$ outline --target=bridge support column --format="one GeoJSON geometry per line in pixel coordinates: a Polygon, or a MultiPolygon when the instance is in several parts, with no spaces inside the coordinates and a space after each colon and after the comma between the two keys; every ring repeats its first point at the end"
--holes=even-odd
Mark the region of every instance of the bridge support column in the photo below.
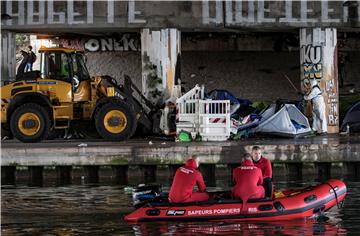
{"type": "Polygon", "coordinates": [[[181,34],[179,30],[167,28],[167,29],[156,30],[144,29],[141,32],[141,44],[142,66],[142,92],[147,98],[155,103],[162,99],[166,99],[172,95],[174,85],[176,85],[177,81],[180,77],[180,64],[181,42],[181,34]]]}
{"type": "Polygon", "coordinates": [[[9,80],[15,80],[16,74],[15,69],[16,71],[16,58],[15,54],[16,49],[15,40],[15,33],[7,31],[1,31],[1,79],[1,85],[3,85],[3,82],[9,80]]]}
{"type": "MultiPolygon", "coordinates": [[[[337,32],[336,28],[304,28],[300,30],[300,50],[301,84],[303,93],[307,93],[311,87],[309,86],[310,80],[315,79],[317,80],[325,102],[325,110],[327,126],[327,133],[339,133],[339,102],[338,85],[337,36],[337,32]]],[[[307,115],[310,116],[311,112],[309,112],[311,105],[308,103],[307,115]]]]}

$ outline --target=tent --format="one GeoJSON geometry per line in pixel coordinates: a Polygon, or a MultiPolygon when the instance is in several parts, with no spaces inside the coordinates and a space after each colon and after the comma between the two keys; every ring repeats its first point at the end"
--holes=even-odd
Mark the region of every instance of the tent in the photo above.
{"type": "Polygon", "coordinates": [[[299,109],[293,104],[284,104],[277,110],[276,104],[271,104],[269,108],[264,111],[260,114],[262,117],[259,125],[255,128],[254,132],[265,133],[281,136],[288,137],[298,137],[306,135],[310,133],[311,129],[308,120],[305,115],[301,113],[299,109]]]}
{"type": "Polygon", "coordinates": [[[353,132],[360,132],[360,101],[358,101],[352,106],[350,108],[347,112],[342,123],[341,128],[342,131],[346,131],[347,129],[347,125],[349,125],[350,130],[348,131],[353,132]]]}

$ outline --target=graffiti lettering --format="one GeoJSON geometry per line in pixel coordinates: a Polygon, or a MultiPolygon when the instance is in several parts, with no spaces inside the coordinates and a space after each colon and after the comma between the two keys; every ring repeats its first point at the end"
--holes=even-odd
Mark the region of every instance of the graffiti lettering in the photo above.
{"type": "Polygon", "coordinates": [[[304,73],[304,77],[312,79],[312,78],[321,79],[322,77],[322,64],[316,64],[314,65],[303,65],[304,73]]]}
{"type": "Polygon", "coordinates": [[[140,47],[139,38],[136,34],[124,34],[118,38],[94,38],[88,39],[90,38],[78,39],[60,39],[59,42],[63,47],[70,48],[82,51],[94,52],[103,51],[140,51],[140,47]]]}
{"type": "Polygon", "coordinates": [[[328,125],[333,126],[337,126],[339,117],[338,116],[338,97],[336,91],[335,81],[333,79],[331,80],[327,80],[325,86],[326,91],[328,95],[327,103],[329,108],[328,117],[328,125]]]}
{"type": "Polygon", "coordinates": [[[322,70],[323,72],[323,68],[321,63],[322,59],[322,47],[320,46],[314,46],[311,44],[307,45],[303,45],[301,48],[301,52],[300,53],[301,57],[301,61],[303,68],[303,73],[304,77],[303,80],[306,79],[314,79],[314,78],[319,80],[321,79],[323,75],[322,70]]]}
{"type": "Polygon", "coordinates": [[[59,42],[60,45],[66,48],[69,48],[74,49],[80,51],[84,51],[84,45],[85,41],[84,39],[78,40],[80,39],[71,39],[73,40],[65,39],[60,39],[59,42]]]}
{"type": "Polygon", "coordinates": [[[218,24],[223,23],[224,19],[226,24],[235,25],[240,25],[244,23],[277,23],[275,22],[284,23],[315,23],[319,22],[322,23],[339,23],[348,21],[348,8],[344,6],[343,11],[337,12],[334,10],[340,7],[333,1],[329,1],[323,0],[319,9],[316,9],[314,4],[309,1],[300,1],[300,7],[294,5],[294,1],[290,0],[276,1],[281,4],[281,7],[272,5],[267,1],[260,0],[242,1],[237,1],[225,0],[225,18],[222,18],[223,11],[222,6],[217,4],[213,9],[209,8],[209,4],[213,1],[209,0],[203,0],[202,4],[203,10],[203,24],[218,23],[218,24]],[[217,17],[211,18],[209,17],[210,13],[208,12],[212,12],[217,17]],[[279,9],[285,9],[279,16],[279,9]],[[333,13],[333,17],[329,15],[333,13]],[[300,17],[295,17],[296,14],[300,17]],[[257,5],[257,8],[253,6],[257,5]],[[267,15],[265,19],[265,14],[267,15]]]}
{"type": "Polygon", "coordinates": [[[322,57],[321,46],[305,45],[301,47],[302,63],[305,64],[317,64],[321,62],[322,57]]]}
{"type": "MultiPolygon", "coordinates": [[[[12,18],[2,21],[1,25],[33,25],[56,24],[77,24],[81,25],[94,23],[94,5],[93,1],[84,1],[86,5],[85,11],[81,11],[83,6],[75,5],[83,1],[74,0],[70,0],[66,1],[66,10],[60,11],[64,7],[57,1],[52,0],[46,1],[25,1],[27,4],[26,12],[25,10],[24,1],[6,1],[6,13],[12,18]],[[18,9],[15,13],[13,8],[18,9]],[[45,9],[45,5],[47,5],[47,9],[45,9]]],[[[142,14],[142,12],[135,9],[135,0],[129,0],[126,7],[128,23],[131,24],[145,23],[148,22],[144,19],[135,18],[142,14]]],[[[115,23],[115,16],[114,12],[118,12],[120,10],[115,8],[114,0],[103,1],[107,6],[106,23],[110,24],[115,23]]],[[[121,16],[122,19],[125,16],[121,16]]]]}
{"type": "Polygon", "coordinates": [[[140,46],[139,39],[137,38],[132,37],[128,34],[124,34],[120,39],[108,38],[94,39],[90,39],[85,42],[85,50],[92,52],[101,51],[138,51],[140,50],[140,46]]]}

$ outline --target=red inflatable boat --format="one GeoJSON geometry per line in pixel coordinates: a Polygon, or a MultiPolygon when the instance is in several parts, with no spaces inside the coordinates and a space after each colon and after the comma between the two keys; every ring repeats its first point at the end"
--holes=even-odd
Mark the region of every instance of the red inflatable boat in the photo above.
{"type": "Polygon", "coordinates": [[[347,192],[346,185],[340,180],[334,179],[322,184],[301,189],[296,189],[275,193],[276,197],[270,200],[266,199],[251,199],[243,205],[242,200],[231,200],[223,199],[225,193],[214,195],[214,200],[203,202],[177,203],[169,203],[165,197],[156,197],[131,213],[125,216],[124,220],[128,222],[165,221],[202,221],[231,220],[286,220],[304,217],[310,217],[320,212],[326,211],[336,205],[340,208],[347,192]]]}

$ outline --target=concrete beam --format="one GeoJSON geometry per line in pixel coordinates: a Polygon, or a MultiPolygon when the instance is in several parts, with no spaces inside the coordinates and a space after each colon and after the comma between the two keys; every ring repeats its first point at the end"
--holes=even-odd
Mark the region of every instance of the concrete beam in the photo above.
{"type": "MultiPolygon", "coordinates": [[[[2,166],[10,166],[14,165],[21,166],[75,166],[98,165],[163,165],[182,164],[187,160],[188,156],[193,154],[199,156],[204,164],[232,164],[239,163],[239,157],[246,152],[250,152],[252,147],[253,143],[245,144],[241,144],[238,142],[207,142],[192,144],[178,143],[171,145],[162,145],[160,141],[151,145],[145,142],[140,144],[125,143],[119,144],[108,144],[110,143],[96,145],[92,144],[86,147],[78,147],[72,143],[59,147],[45,143],[34,144],[27,147],[21,146],[2,145],[2,166]]],[[[281,162],[295,163],[328,162],[357,162],[360,151],[360,145],[356,143],[344,143],[337,141],[331,141],[331,139],[323,139],[322,143],[278,144],[266,144],[260,145],[264,155],[274,163],[281,162]]]]}
{"type": "Polygon", "coordinates": [[[250,29],[262,31],[269,31],[289,29],[295,29],[301,27],[334,27],[352,31],[359,27],[359,7],[355,4],[343,5],[343,1],[290,1],[286,0],[278,1],[265,1],[261,0],[249,1],[230,1],[220,0],[212,1],[208,0],[198,1],[117,1],[113,0],[103,1],[82,1],[78,0],[60,1],[1,1],[3,12],[7,17],[2,22],[2,28],[8,30],[31,32],[45,31],[50,32],[77,32],[81,31],[94,32],[117,32],[127,30],[139,30],[143,28],[178,28],[184,31],[202,30],[207,31],[211,30],[221,31],[250,29]]]}

